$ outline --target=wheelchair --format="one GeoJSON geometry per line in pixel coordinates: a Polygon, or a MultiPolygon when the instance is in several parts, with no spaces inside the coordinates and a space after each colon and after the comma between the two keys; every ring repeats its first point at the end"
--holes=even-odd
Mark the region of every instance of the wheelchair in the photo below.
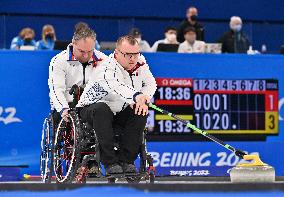
{"type": "Polygon", "coordinates": [[[52,113],[50,113],[47,118],[45,118],[42,129],[41,144],[40,164],[40,166],[41,180],[46,183],[50,183],[51,181],[53,169],[53,145],[55,129],[52,127],[54,127],[54,123],[52,113]]]}
{"type": "MultiPolygon", "coordinates": [[[[85,183],[88,177],[93,178],[107,178],[109,183],[115,183],[116,179],[124,178],[129,183],[138,183],[144,179],[148,183],[154,183],[155,177],[155,168],[153,165],[153,159],[150,154],[147,153],[146,140],[147,130],[145,129],[143,133],[139,150],[139,169],[137,174],[128,174],[104,175],[101,173],[102,169],[100,165],[100,158],[99,143],[94,129],[87,123],[82,122],[77,112],[74,108],[69,111],[68,115],[60,120],[58,126],[55,126],[54,118],[52,112],[44,121],[42,132],[40,164],[41,178],[42,182],[47,183],[51,183],[51,181],[54,177],[57,183],[71,183],[74,181],[77,183],[85,183]],[[96,174],[89,173],[88,164],[94,161],[97,165],[96,174]]],[[[119,140],[120,136],[115,131],[115,140],[114,149],[118,154],[119,150],[119,140]]]]}

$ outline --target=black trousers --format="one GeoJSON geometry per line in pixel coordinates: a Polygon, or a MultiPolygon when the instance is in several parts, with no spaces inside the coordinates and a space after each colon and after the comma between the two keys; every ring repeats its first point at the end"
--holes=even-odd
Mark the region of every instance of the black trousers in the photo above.
{"type": "Polygon", "coordinates": [[[54,126],[53,124],[54,128],[54,132],[55,132],[61,120],[61,116],[60,113],[55,110],[52,111],[53,122],[54,126]]]}
{"type": "Polygon", "coordinates": [[[129,106],[124,110],[114,115],[108,105],[104,103],[100,102],[87,106],[82,109],[80,113],[82,120],[87,122],[92,125],[96,132],[100,146],[101,160],[102,164],[106,166],[116,163],[120,162],[127,163],[133,163],[136,159],[139,152],[139,148],[141,143],[142,134],[146,124],[147,116],[137,115],[134,113],[134,109],[130,108],[129,106]],[[120,148],[120,152],[116,155],[114,148],[114,138],[115,132],[119,132],[120,136],[120,140],[119,142],[120,148]]]}

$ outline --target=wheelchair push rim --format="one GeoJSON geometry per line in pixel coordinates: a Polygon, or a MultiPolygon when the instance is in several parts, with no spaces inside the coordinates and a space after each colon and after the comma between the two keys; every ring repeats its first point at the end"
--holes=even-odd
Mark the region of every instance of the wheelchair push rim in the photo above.
{"type": "Polygon", "coordinates": [[[47,182],[51,182],[52,170],[52,160],[53,162],[52,153],[52,134],[53,128],[52,119],[51,115],[47,118],[45,118],[42,128],[41,148],[40,162],[40,166],[41,178],[42,182],[46,183],[47,182]]]}
{"type": "Polygon", "coordinates": [[[71,183],[74,176],[74,167],[76,159],[75,157],[77,145],[77,134],[75,124],[75,117],[70,114],[68,114],[61,120],[58,126],[56,133],[54,145],[54,170],[56,177],[57,182],[61,183],[69,181],[71,181],[71,183]],[[68,122],[67,122],[63,119],[68,119],[68,122]]]}

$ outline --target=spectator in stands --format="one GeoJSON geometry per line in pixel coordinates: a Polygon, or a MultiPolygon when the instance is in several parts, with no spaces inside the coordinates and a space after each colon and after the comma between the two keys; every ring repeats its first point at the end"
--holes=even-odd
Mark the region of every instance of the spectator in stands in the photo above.
{"type": "Polygon", "coordinates": [[[153,51],[151,52],[156,52],[159,44],[179,44],[179,42],[177,40],[177,29],[174,27],[167,27],[164,32],[165,38],[166,39],[156,41],[153,45],[151,49],[153,51]]]}
{"type": "Polygon", "coordinates": [[[186,16],[187,18],[183,21],[182,22],[178,28],[178,32],[177,39],[181,44],[184,40],[184,31],[187,27],[191,27],[195,28],[196,33],[197,37],[197,41],[198,40],[204,41],[204,28],[198,21],[198,12],[197,8],[193,7],[189,7],[187,10],[186,16]]]}
{"type": "MultiPolygon", "coordinates": [[[[89,25],[87,23],[83,22],[78,22],[75,26],[74,31],[77,31],[79,29],[89,27],[89,25]]],[[[101,47],[97,39],[97,35],[96,34],[95,49],[99,51],[101,47]]]]}
{"type": "Polygon", "coordinates": [[[242,31],[242,21],[240,17],[236,16],[232,16],[230,20],[230,30],[224,33],[221,37],[217,42],[220,43],[222,43],[222,52],[225,53],[247,53],[248,48],[249,50],[250,43],[242,31]]]}
{"type": "Polygon", "coordinates": [[[196,34],[196,30],[192,27],[187,27],[184,31],[184,35],[185,41],[179,45],[178,52],[179,53],[205,53],[205,42],[197,40],[196,39],[197,35],[196,34]]]}
{"type": "MultiPolygon", "coordinates": [[[[22,48],[23,49],[24,47],[22,46],[29,46],[29,49],[34,49],[36,44],[36,41],[34,40],[35,34],[34,30],[28,27],[22,29],[17,37],[14,37],[11,43],[10,49],[18,50],[22,48]]],[[[28,47],[27,48],[28,50],[28,47]]]]}
{"type": "Polygon", "coordinates": [[[142,36],[141,31],[137,28],[133,28],[129,31],[128,35],[132,35],[131,36],[135,37],[135,38],[138,42],[140,47],[140,51],[143,52],[151,52],[151,49],[149,44],[146,40],[142,40],[142,36]]]}
{"type": "Polygon", "coordinates": [[[56,36],[54,28],[52,25],[46,24],[48,25],[44,25],[42,29],[42,40],[39,40],[36,44],[36,49],[41,50],[53,50],[55,41],[56,40],[56,36]]]}

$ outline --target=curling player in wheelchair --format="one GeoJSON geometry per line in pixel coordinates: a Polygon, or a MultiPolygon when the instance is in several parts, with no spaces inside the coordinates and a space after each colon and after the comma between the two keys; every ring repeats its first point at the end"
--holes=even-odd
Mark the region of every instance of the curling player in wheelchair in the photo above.
{"type": "Polygon", "coordinates": [[[137,173],[134,163],[138,155],[142,136],[146,123],[148,111],[148,107],[146,104],[153,96],[157,87],[155,80],[144,58],[140,53],[139,49],[139,45],[136,39],[131,36],[123,36],[118,39],[115,51],[106,59],[102,63],[91,75],[90,79],[84,90],[76,107],[80,114],[82,121],[91,125],[94,129],[99,143],[100,157],[100,161],[105,167],[107,175],[126,173],[137,173]],[[114,148],[115,142],[115,132],[119,132],[120,137],[119,142],[119,152],[117,153],[114,148]]]}
{"type": "Polygon", "coordinates": [[[89,80],[90,77],[93,71],[97,69],[100,65],[102,61],[108,57],[105,54],[96,50],[95,49],[96,35],[94,31],[88,27],[81,27],[76,29],[73,36],[72,43],[68,45],[67,49],[61,52],[52,58],[49,68],[49,77],[48,81],[50,93],[49,93],[53,119],[55,124],[55,129],[60,122],[61,118],[65,116],[70,108],[74,108],[80,98],[73,100],[73,95],[70,95],[69,93],[73,85],[77,85],[82,90],[77,93],[78,98],[82,92],[83,88],[89,80]]]}

